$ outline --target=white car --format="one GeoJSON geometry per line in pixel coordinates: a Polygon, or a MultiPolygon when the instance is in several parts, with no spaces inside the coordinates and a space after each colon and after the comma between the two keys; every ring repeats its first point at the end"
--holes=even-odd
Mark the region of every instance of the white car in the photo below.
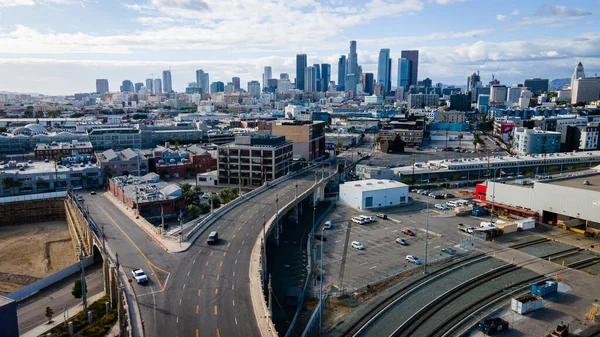
{"type": "Polygon", "coordinates": [[[403,238],[397,238],[396,241],[396,243],[398,243],[402,245],[407,246],[408,244],[407,240],[406,240],[403,238]]]}
{"type": "Polygon", "coordinates": [[[326,221],[323,228],[326,229],[332,229],[333,227],[333,225],[331,221],[326,221]]]}
{"type": "Polygon", "coordinates": [[[351,244],[351,247],[359,250],[363,250],[364,248],[365,247],[361,243],[357,241],[353,241],[351,244]]]}
{"type": "Polygon", "coordinates": [[[445,205],[439,204],[435,204],[434,206],[436,209],[443,210],[445,209],[445,205]]]}
{"type": "Polygon", "coordinates": [[[418,257],[411,255],[407,255],[406,257],[406,261],[419,265],[421,264],[421,262],[418,257]]]}
{"type": "Polygon", "coordinates": [[[367,219],[366,221],[364,218],[356,216],[355,216],[351,218],[352,222],[356,223],[361,225],[367,223],[367,219]]]}
{"type": "Polygon", "coordinates": [[[202,197],[204,199],[209,199],[211,197],[211,193],[209,192],[207,192],[203,194],[202,197]]]}
{"type": "Polygon", "coordinates": [[[141,269],[134,269],[133,271],[132,269],[132,274],[135,279],[137,282],[139,284],[148,282],[148,278],[144,271],[141,269]]]}

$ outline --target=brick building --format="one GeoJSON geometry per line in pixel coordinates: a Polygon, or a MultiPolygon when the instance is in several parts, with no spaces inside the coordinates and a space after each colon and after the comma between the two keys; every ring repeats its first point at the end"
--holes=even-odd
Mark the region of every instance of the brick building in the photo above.
{"type": "Polygon", "coordinates": [[[93,151],[93,147],[91,142],[79,142],[75,140],[70,143],[57,143],[55,142],[48,144],[41,143],[37,145],[34,151],[36,160],[55,160],[58,156],[65,157],[70,157],[78,155],[92,155],[93,151]]]}

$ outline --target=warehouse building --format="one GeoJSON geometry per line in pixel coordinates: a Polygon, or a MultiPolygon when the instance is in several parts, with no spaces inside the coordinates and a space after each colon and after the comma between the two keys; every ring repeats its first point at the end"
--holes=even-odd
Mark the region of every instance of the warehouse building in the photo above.
{"type": "Polygon", "coordinates": [[[340,202],[354,208],[362,210],[396,206],[408,203],[408,197],[409,189],[408,185],[392,180],[386,180],[371,179],[349,182],[340,185],[340,202]]]}

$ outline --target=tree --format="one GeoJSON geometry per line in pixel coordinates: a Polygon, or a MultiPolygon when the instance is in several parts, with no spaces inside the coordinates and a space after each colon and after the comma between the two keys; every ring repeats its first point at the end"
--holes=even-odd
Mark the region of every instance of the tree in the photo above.
{"type": "Polygon", "coordinates": [[[455,181],[459,181],[461,178],[460,174],[456,173],[458,174],[454,174],[452,177],[452,180],[455,181]]]}
{"type": "Polygon", "coordinates": [[[221,203],[221,201],[217,195],[212,195],[208,200],[210,206],[212,204],[213,209],[220,207],[221,203]]]}
{"type": "Polygon", "coordinates": [[[3,133],[7,132],[7,128],[5,127],[0,127],[0,132],[4,132],[3,133]]]}
{"type": "Polygon", "coordinates": [[[36,123],[39,124],[39,118],[43,118],[44,117],[44,113],[41,111],[36,111],[34,114],[35,119],[36,117],[36,123]]]}
{"type": "Polygon", "coordinates": [[[48,319],[48,323],[49,325],[52,321],[52,318],[54,314],[53,309],[49,307],[46,307],[45,311],[45,315],[48,319]]]}
{"type": "Polygon", "coordinates": [[[337,167],[338,173],[340,174],[344,172],[345,168],[344,163],[342,162],[338,162],[337,167]]]}
{"type": "MultiPolygon", "coordinates": [[[[82,284],[81,279],[77,279],[74,283],[72,290],[72,292],[71,292],[74,297],[74,298],[78,299],[82,297],[82,284]]],[[[86,292],[87,294],[87,290],[86,288],[86,292]]]]}
{"type": "Polygon", "coordinates": [[[474,138],[473,140],[474,150],[477,151],[477,146],[479,143],[478,138],[474,138]]]}
{"type": "Polygon", "coordinates": [[[191,218],[195,218],[199,216],[201,212],[201,208],[197,206],[192,204],[186,207],[186,209],[188,213],[191,218]]]}
{"type": "Polygon", "coordinates": [[[229,188],[224,188],[219,192],[219,196],[222,202],[224,203],[228,203],[237,198],[238,197],[236,192],[229,188]]]}
{"type": "Polygon", "coordinates": [[[194,202],[192,201],[198,200],[199,189],[195,188],[195,187],[188,183],[181,185],[182,193],[184,200],[186,204],[190,204],[194,202]]]}
{"type": "Polygon", "coordinates": [[[461,146],[461,142],[464,137],[465,136],[461,133],[459,133],[457,137],[459,142],[459,147],[461,146]]]}

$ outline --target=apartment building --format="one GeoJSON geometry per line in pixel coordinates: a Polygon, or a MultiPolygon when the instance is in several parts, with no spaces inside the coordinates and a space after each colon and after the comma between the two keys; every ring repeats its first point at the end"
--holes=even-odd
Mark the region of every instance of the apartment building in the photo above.
{"type": "Polygon", "coordinates": [[[283,122],[273,123],[271,133],[274,136],[284,136],[287,141],[291,141],[293,144],[293,152],[294,158],[301,158],[309,162],[324,158],[325,154],[325,122],[321,121],[291,121],[289,122],[283,122]]]}
{"type": "Polygon", "coordinates": [[[54,142],[49,144],[41,143],[37,145],[34,151],[36,161],[37,160],[54,160],[58,157],[70,157],[80,155],[93,155],[93,147],[91,142],[79,142],[75,140],[69,143],[58,143],[54,142]]]}
{"type": "Polygon", "coordinates": [[[102,169],[104,174],[108,176],[126,176],[131,174],[138,175],[144,175],[148,173],[149,164],[149,160],[143,153],[128,148],[121,151],[115,151],[111,149],[101,152],[96,152],[96,158],[98,163],[102,169]]]}

